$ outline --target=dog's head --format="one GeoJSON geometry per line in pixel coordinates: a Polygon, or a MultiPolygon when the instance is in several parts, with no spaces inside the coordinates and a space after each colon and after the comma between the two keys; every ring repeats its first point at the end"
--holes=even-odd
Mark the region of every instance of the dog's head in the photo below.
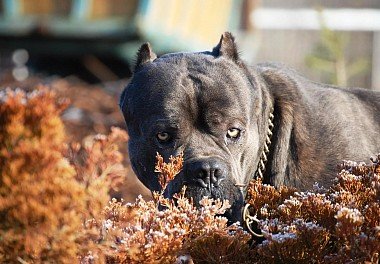
{"type": "Polygon", "coordinates": [[[231,221],[239,220],[244,198],[240,185],[247,182],[255,172],[258,160],[260,136],[260,123],[262,98],[257,78],[249,72],[239,58],[234,39],[230,33],[224,33],[218,45],[210,52],[168,54],[157,58],[149,44],[142,45],[137,56],[137,63],[133,77],[121,96],[120,105],[126,121],[130,137],[129,144],[129,153],[133,169],[141,181],[151,190],[160,190],[157,176],[154,172],[156,152],[160,153],[166,160],[171,156],[184,152],[184,166],[182,172],[168,185],[165,195],[170,196],[179,191],[183,185],[187,185],[187,195],[193,198],[196,203],[205,196],[230,200],[232,207],[227,215],[231,221]]]}

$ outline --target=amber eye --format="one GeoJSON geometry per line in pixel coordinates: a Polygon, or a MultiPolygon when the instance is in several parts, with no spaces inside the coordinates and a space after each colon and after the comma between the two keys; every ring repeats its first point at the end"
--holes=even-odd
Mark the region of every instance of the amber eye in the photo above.
{"type": "Polygon", "coordinates": [[[236,139],[240,137],[240,133],[241,133],[240,129],[236,128],[230,128],[229,130],[228,128],[227,134],[227,138],[229,138],[236,139]]]}
{"type": "Polygon", "coordinates": [[[159,132],[156,137],[157,137],[157,138],[160,143],[164,143],[169,141],[170,140],[170,136],[169,133],[165,132],[159,132]]]}

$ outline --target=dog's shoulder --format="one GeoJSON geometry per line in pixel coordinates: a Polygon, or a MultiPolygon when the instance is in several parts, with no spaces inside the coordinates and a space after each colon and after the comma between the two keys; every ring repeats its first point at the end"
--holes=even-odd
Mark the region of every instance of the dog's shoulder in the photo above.
{"type": "Polygon", "coordinates": [[[261,63],[253,66],[252,68],[257,74],[272,95],[276,98],[284,102],[292,103],[296,104],[302,101],[306,103],[307,99],[311,97],[313,93],[316,93],[316,88],[321,86],[321,85],[311,81],[304,77],[295,70],[283,64],[279,63],[261,63]]]}
{"type": "Polygon", "coordinates": [[[342,88],[335,86],[330,85],[316,82],[308,79],[294,69],[281,63],[268,62],[262,63],[253,66],[254,70],[264,79],[266,83],[273,87],[270,88],[275,89],[279,87],[284,91],[288,90],[292,91],[297,92],[307,89],[308,90],[323,88],[331,89],[341,91],[342,88]]]}

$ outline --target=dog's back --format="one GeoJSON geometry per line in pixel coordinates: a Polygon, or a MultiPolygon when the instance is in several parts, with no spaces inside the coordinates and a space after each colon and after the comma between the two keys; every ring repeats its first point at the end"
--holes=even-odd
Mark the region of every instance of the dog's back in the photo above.
{"type": "Polygon", "coordinates": [[[380,149],[380,93],[360,88],[341,88],[313,82],[304,78],[291,69],[286,68],[281,65],[262,64],[255,68],[263,77],[266,84],[275,101],[275,119],[277,117],[277,130],[275,134],[277,143],[273,147],[274,155],[270,166],[272,177],[271,183],[277,185],[283,184],[296,186],[302,188],[310,187],[310,182],[317,181],[327,185],[331,184],[331,180],[337,171],[337,164],[342,160],[348,159],[358,161],[368,161],[369,156],[377,153],[380,149]]]}

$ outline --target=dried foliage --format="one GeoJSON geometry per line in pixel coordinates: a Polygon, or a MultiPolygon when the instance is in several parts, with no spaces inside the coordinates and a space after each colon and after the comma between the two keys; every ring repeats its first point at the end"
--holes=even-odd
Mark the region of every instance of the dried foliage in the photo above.
{"type": "Polygon", "coordinates": [[[176,157],[170,156],[169,161],[169,163],[165,163],[162,156],[158,153],[157,153],[156,157],[156,161],[155,172],[159,173],[158,177],[159,183],[161,187],[162,190],[165,190],[169,182],[174,179],[177,174],[181,171],[183,164],[183,154],[180,155],[176,157]]]}
{"type": "Polygon", "coordinates": [[[379,262],[380,246],[380,167],[377,161],[380,157],[379,155],[370,166],[363,163],[345,162],[340,166],[342,170],[334,181],[334,185],[328,189],[315,185],[312,192],[299,192],[283,187],[277,190],[273,186],[263,185],[260,180],[250,182],[248,202],[252,205],[252,214],[256,214],[261,221],[261,228],[265,236],[266,240],[255,248],[257,261],[268,263],[349,263],[368,262],[375,263],[379,262]]]}
{"type": "Polygon", "coordinates": [[[125,142],[129,139],[125,131],[112,126],[110,134],[106,136],[101,134],[94,136],[88,136],[84,141],[82,145],[77,143],[71,143],[65,154],[76,172],[75,179],[79,182],[84,185],[87,194],[85,198],[88,209],[88,214],[93,217],[100,215],[110,199],[109,194],[110,188],[117,189],[123,181],[127,171],[123,164],[123,155],[119,152],[118,143],[125,142]]]}
{"type": "Polygon", "coordinates": [[[235,231],[232,226],[229,233],[217,230],[195,238],[187,245],[187,252],[194,262],[194,263],[207,264],[211,263],[216,264],[222,263],[237,264],[252,263],[253,257],[253,252],[250,248],[248,243],[250,238],[248,234],[237,227],[235,231]]]}
{"type": "Polygon", "coordinates": [[[65,106],[66,102],[57,102],[54,93],[45,88],[29,93],[18,90],[2,90],[0,94],[0,248],[0,263],[68,263],[77,260],[77,256],[83,252],[87,252],[93,247],[98,247],[92,240],[93,230],[86,227],[86,220],[98,215],[107,204],[109,200],[107,193],[117,178],[123,175],[120,159],[120,154],[115,146],[114,141],[127,138],[125,132],[114,130],[109,137],[95,138],[92,145],[84,146],[76,145],[75,150],[71,149],[71,157],[76,157],[75,161],[64,156],[69,150],[64,142],[65,137],[64,128],[59,115],[65,106]],[[78,154],[82,149],[86,155],[78,154]],[[77,162],[80,155],[82,162],[77,162]]]}

